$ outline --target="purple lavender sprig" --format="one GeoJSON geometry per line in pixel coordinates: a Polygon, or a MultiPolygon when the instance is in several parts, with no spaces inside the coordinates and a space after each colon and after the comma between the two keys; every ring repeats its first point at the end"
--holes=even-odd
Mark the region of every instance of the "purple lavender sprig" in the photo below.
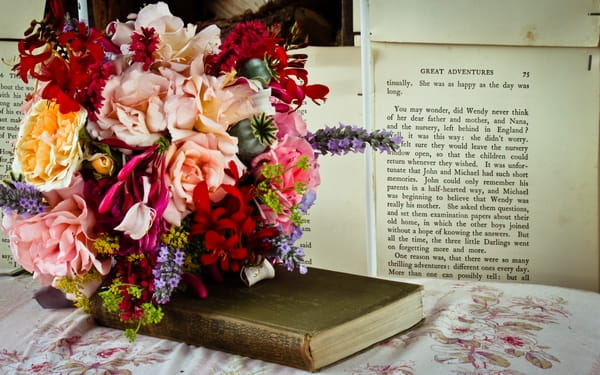
{"type": "Polygon", "coordinates": [[[47,203],[39,190],[32,185],[25,182],[12,180],[0,183],[0,206],[5,214],[9,215],[10,214],[15,213],[28,216],[29,215],[36,215],[45,211],[47,207],[47,203]]]}
{"type": "Polygon", "coordinates": [[[364,152],[368,143],[376,151],[383,152],[396,151],[399,147],[402,140],[402,137],[384,129],[369,132],[363,128],[356,126],[345,125],[340,123],[338,127],[330,127],[328,126],[313,133],[309,132],[306,137],[307,140],[318,154],[324,155],[328,154],[341,155],[351,152],[364,152]]]}
{"type": "Polygon", "coordinates": [[[305,254],[302,248],[293,244],[294,241],[287,235],[281,234],[271,240],[274,248],[275,258],[279,261],[286,267],[288,271],[292,271],[297,268],[301,274],[305,274],[307,271],[307,267],[303,263],[305,254]]]}
{"type": "Polygon", "coordinates": [[[182,269],[184,262],[184,252],[179,249],[172,248],[164,244],[162,244],[159,248],[156,267],[152,271],[155,278],[154,283],[154,288],[155,286],[153,297],[160,304],[165,304],[169,302],[172,292],[179,284],[181,280],[183,271],[182,269]]]}

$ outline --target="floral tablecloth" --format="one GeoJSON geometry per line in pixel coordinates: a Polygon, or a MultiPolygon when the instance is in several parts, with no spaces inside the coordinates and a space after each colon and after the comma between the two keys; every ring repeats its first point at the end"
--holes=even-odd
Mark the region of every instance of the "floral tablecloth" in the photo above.
{"type": "MultiPolygon", "coordinates": [[[[426,320],[421,326],[320,371],[319,373],[357,375],[466,374],[556,374],[585,375],[600,374],[600,294],[563,288],[535,285],[465,282],[425,279],[410,280],[425,285],[424,301],[426,320]]],[[[219,374],[301,374],[300,370],[175,342],[142,336],[131,345],[120,331],[96,326],[91,317],[75,309],[44,310],[31,298],[38,286],[27,274],[14,277],[0,276],[0,374],[219,374]]]]}

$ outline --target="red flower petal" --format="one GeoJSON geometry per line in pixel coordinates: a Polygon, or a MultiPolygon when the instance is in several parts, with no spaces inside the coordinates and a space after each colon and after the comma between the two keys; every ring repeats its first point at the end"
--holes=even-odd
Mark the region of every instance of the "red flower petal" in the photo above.
{"type": "Polygon", "coordinates": [[[198,211],[204,214],[210,212],[210,201],[208,187],[205,181],[200,181],[195,188],[193,194],[193,200],[195,204],[198,211]]]}
{"type": "Polygon", "coordinates": [[[231,258],[240,260],[246,258],[248,254],[248,249],[244,248],[233,248],[229,253],[231,258]]]}

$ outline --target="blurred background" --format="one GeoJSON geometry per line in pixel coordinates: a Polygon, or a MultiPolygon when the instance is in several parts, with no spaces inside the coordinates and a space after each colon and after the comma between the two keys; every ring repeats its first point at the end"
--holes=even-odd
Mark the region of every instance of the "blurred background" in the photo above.
{"type": "MultiPolygon", "coordinates": [[[[309,38],[309,43],[314,46],[330,46],[353,45],[353,35],[352,14],[353,0],[196,0],[161,0],[169,5],[171,13],[181,18],[187,23],[194,23],[201,27],[206,24],[214,23],[220,26],[225,34],[232,23],[253,19],[260,19],[269,24],[280,24],[285,31],[296,21],[300,24],[309,38]]],[[[71,14],[78,17],[78,2],[86,1],[90,25],[99,28],[104,27],[109,22],[115,19],[125,21],[129,13],[135,13],[144,6],[158,1],[138,0],[63,0],[66,10],[71,14]]]]}

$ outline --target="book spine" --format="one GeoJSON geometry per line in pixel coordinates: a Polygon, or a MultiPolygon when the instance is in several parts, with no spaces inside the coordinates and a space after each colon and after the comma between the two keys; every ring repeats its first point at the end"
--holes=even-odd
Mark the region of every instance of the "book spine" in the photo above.
{"type": "MultiPolygon", "coordinates": [[[[139,329],[139,334],[172,340],[198,346],[276,363],[309,371],[315,371],[310,353],[310,338],[304,335],[267,326],[263,326],[216,314],[201,313],[185,308],[166,305],[162,307],[165,314],[161,323],[144,326],[139,329]]],[[[101,298],[96,295],[92,297],[91,314],[99,325],[123,330],[134,327],[120,320],[117,314],[108,312],[102,305],[101,298]]]]}

